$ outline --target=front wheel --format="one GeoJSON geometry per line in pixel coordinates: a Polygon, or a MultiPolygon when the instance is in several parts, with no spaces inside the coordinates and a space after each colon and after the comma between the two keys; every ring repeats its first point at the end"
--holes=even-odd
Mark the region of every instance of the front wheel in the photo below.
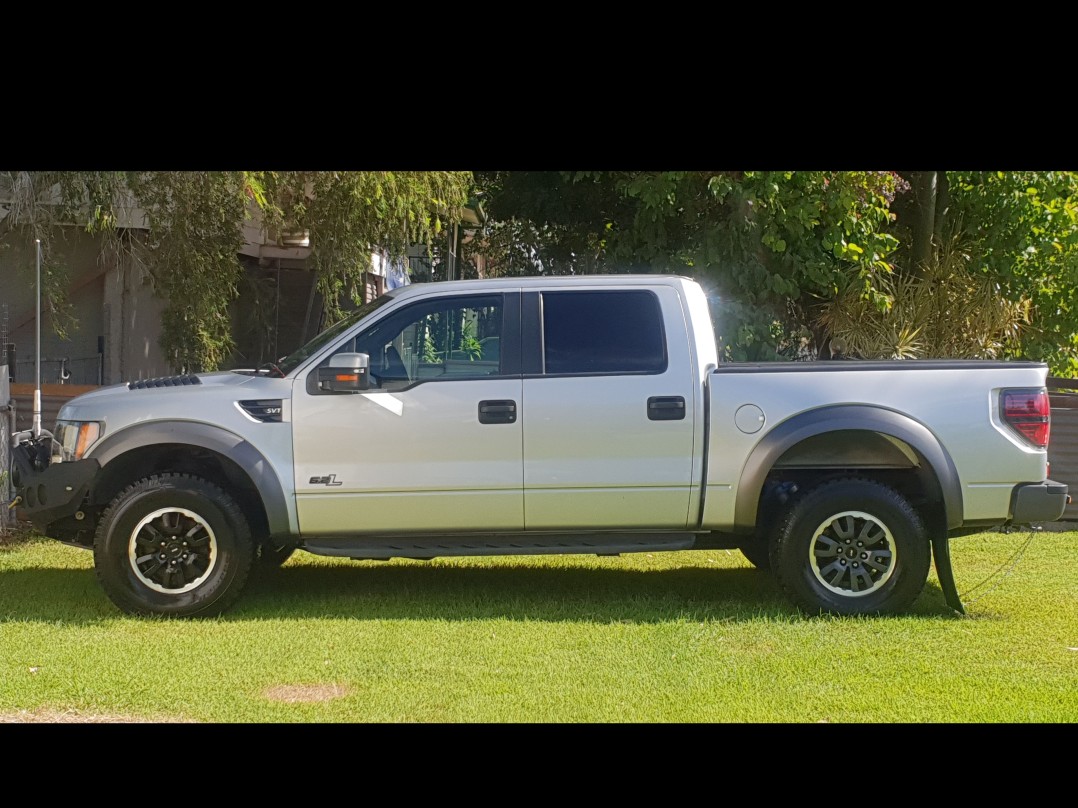
{"type": "Polygon", "coordinates": [[[782,590],[802,609],[811,613],[825,612],[842,615],[897,613],[908,608],[924,588],[930,565],[930,546],[925,525],[916,511],[898,491],[874,481],[854,478],[829,481],[813,489],[791,507],[779,527],[772,556],[774,570],[782,590]]]}
{"type": "Polygon", "coordinates": [[[96,575],[110,599],[125,612],[142,615],[154,614],[184,617],[216,615],[225,610],[239,595],[249,575],[256,551],[247,522],[237,502],[218,486],[198,477],[182,474],[159,474],[140,480],[118,494],[100,520],[93,545],[96,575]]]}

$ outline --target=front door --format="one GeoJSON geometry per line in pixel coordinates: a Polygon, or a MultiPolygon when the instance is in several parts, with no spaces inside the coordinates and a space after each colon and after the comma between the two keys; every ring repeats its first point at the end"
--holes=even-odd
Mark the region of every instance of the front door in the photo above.
{"type": "Polygon", "coordinates": [[[371,389],[353,394],[320,392],[306,377],[318,373],[314,367],[297,379],[292,405],[297,504],[300,532],[306,537],[365,534],[523,530],[522,389],[519,346],[519,293],[439,296],[403,305],[335,348],[333,352],[361,352],[370,355],[371,389]]]}

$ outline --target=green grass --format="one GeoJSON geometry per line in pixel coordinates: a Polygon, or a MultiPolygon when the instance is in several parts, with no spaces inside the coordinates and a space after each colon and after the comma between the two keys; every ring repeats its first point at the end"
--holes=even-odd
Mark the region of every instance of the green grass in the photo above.
{"type": "MultiPolygon", "coordinates": [[[[780,595],[772,578],[753,570],[737,551],[700,551],[620,557],[524,557],[379,563],[324,559],[300,552],[278,572],[253,582],[230,613],[211,620],[136,619],[116,611],[95,581],[91,553],[41,538],[0,547],[0,720],[46,716],[217,722],[1025,722],[1066,723],[1078,720],[1078,533],[1038,533],[1012,572],[972,593],[965,618],[948,610],[933,575],[910,615],[887,618],[808,618],[796,612],[780,595]],[[339,697],[313,702],[275,701],[273,687],[333,685],[339,697]]],[[[1029,535],[979,534],[951,543],[959,591],[964,593],[1005,564],[1029,535]]]]}

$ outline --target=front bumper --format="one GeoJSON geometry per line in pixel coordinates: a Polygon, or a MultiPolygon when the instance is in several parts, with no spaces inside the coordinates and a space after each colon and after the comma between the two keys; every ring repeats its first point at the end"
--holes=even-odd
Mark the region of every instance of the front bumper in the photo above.
{"type": "Polygon", "coordinates": [[[1011,506],[1011,523],[1020,525],[1033,523],[1057,521],[1062,515],[1069,501],[1068,485],[1047,480],[1040,483],[1027,483],[1016,485],[1012,493],[1011,506]]]}
{"type": "Polygon", "coordinates": [[[13,449],[14,466],[12,479],[18,499],[19,507],[37,528],[49,535],[48,527],[62,520],[67,520],[79,513],[92,485],[93,480],[100,468],[99,462],[93,458],[76,461],[50,464],[39,470],[40,462],[36,460],[32,451],[20,446],[13,449]]]}

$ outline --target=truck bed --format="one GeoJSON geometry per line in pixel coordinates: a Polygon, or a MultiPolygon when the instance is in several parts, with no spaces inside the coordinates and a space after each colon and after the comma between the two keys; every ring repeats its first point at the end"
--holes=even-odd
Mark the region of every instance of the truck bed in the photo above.
{"type": "MultiPolygon", "coordinates": [[[[883,466],[904,462],[914,466],[926,463],[926,455],[936,450],[936,475],[954,477],[961,520],[969,523],[1003,521],[1008,517],[1009,498],[1015,482],[1046,479],[1045,454],[1026,444],[1000,420],[999,393],[1003,387],[1043,388],[1048,368],[1036,362],[966,360],[918,360],[874,361],[828,361],[725,364],[707,376],[708,455],[702,524],[717,530],[732,529],[754,516],[762,478],[773,463],[792,465],[798,460],[791,448],[814,434],[815,425],[827,419],[831,431],[844,419],[851,429],[890,435],[877,453],[883,466]],[[907,440],[895,440],[897,432],[907,440]]],[[[815,464],[826,466],[828,447],[837,445],[835,435],[808,446],[815,464]]],[[[863,438],[845,446],[845,455],[870,450],[863,438]]]]}

